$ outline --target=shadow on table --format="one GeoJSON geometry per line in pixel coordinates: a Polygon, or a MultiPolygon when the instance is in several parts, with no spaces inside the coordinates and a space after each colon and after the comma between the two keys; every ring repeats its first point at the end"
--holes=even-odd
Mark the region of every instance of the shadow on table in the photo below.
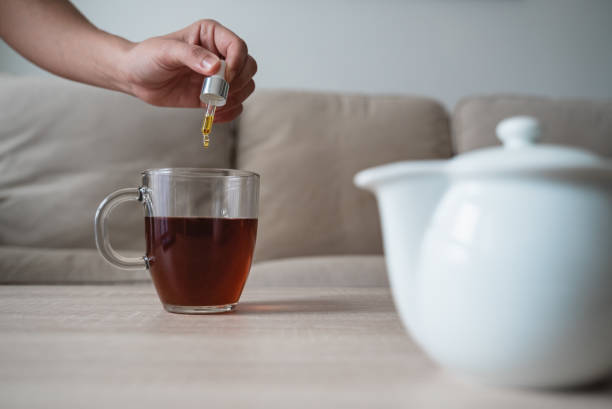
{"type": "Polygon", "coordinates": [[[573,398],[581,396],[604,397],[607,399],[612,396],[612,375],[602,379],[584,384],[575,386],[531,388],[532,387],[505,387],[493,385],[482,385],[475,382],[472,384],[501,392],[518,393],[534,395],[551,396],[564,396],[568,398],[573,398]]]}
{"type": "Polygon", "coordinates": [[[612,396],[612,376],[601,380],[583,385],[572,387],[553,389],[543,390],[546,391],[554,392],[562,394],[574,395],[601,394],[608,396],[612,396]]]}
{"type": "Polygon", "coordinates": [[[245,314],[253,314],[306,313],[336,313],[341,312],[345,313],[370,312],[390,312],[395,311],[391,302],[383,303],[361,302],[357,302],[353,300],[317,298],[315,299],[294,299],[267,301],[253,302],[248,301],[239,303],[234,313],[242,315],[245,314]]]}

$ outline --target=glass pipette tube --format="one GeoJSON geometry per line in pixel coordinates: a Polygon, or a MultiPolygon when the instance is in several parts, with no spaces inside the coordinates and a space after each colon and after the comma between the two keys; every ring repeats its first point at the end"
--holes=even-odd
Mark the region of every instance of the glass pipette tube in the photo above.
{"type": "Polygon", "coordinates": [[[208,148],[209,142],[209,135],[211,131],[214,119],[215,109],[216,111],[216,106],[212,104],[207,104],[204,119],[203,117],[201,132],[203,136],[203,146],[208,148]]]}

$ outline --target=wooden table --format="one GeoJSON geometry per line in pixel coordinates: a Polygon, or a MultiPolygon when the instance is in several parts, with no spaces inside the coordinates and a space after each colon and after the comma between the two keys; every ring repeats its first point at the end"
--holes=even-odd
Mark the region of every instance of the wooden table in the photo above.
{"type": "Polygon", "coordinates": [[[384,408],[399,407],[422,408],[612,408],[612,387],[608,384],[586,389],[562,392],[544,392],[505,390],[469,384],[435,366],[419,350],[404,331],[394,310],[388,288],[246,288],[238,312],[213,316],[174,315],[164,312],[150,283],[89,286],[0,286],[0,408],[201,408],[384,408]]]}

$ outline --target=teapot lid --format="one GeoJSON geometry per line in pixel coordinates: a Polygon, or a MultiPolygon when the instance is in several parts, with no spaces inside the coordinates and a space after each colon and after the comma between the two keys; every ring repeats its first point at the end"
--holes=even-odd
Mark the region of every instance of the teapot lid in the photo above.
{"type": "Polygon", "coordinates": [[[591,168],[610,167],[606,163],[607,161],[588,151],[559,145],[545,144],[537,144],[541,133],[540,124],[536,118],[525,116],[516,116],[501,121],[496,128],[497,137],[503,142],[503,147],[494,147],[481,149],[473,152],[462,154],[452,159],[448,165],[448,169],[452,171],[497,171],[574,168],[591,168]]]}

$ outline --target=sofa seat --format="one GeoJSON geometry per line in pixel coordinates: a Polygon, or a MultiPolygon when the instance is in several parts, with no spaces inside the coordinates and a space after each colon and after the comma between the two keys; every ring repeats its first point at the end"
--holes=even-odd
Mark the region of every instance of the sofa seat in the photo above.
{"type": "MultiPolygon", "coordinates": [[[[59,249],[9,246],[0,246],[0,284],[88,284],[142,281],[149,280],[148,272],[144,270],[121,270],[112,266],[101,257],[96,249],[88,248],[59,249]]],[[[143,254],[135,251],[120,251],[123,255],[136,257],[143,254]]]]}
{"type": "MultiPolygon", "coordinates": [[[[150,280],[147,270],[120,270],[107,263],[95,249],[43,249],[16,247],[0,247],[0,284],[91,284],[145,282],[150,280]]],[[[246,287],[283,286],[332,286],[373,287],[388,286],[383,255],[341,255],[339,256],[322,256],[300,257],[257,262],[252,267],[246,287]]],[[[124,253],[132,257],[140,254],[134,251],[124,253]]]]}
{"type": "Polygon", "coordinates": [[[385,263],[383,255],[341,255],[337,256],[316,256],[288,258],[258,262],[253,265],[247,284],[247,288],[252,287],[284,287],[288,286],[311,287],[323,286],[330,287],[388,287],[385,263]]]}

